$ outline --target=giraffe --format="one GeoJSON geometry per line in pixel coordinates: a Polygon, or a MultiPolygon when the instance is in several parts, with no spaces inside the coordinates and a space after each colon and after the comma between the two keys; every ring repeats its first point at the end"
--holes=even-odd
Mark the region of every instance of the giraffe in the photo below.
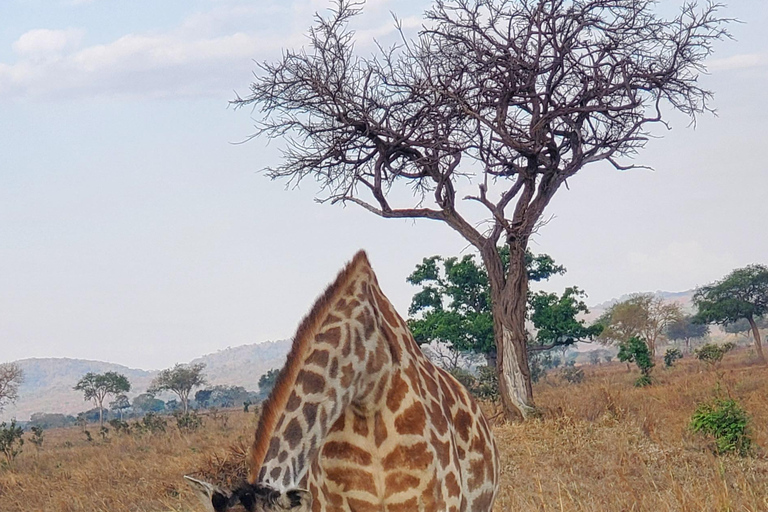
{"type": "Polygon", "coordinates": [[[381,512],[490,512],[497,493],[500,463],[492,432],[479,407],[460,383],[425,357],[404,322],[381,291],[365,252],[360,250],[317,301],[298,329],[285,365],[269,398],[265,402],[248,459],[249,475],[246,482],[231,491],[186,476],[209,512],[222,512],[226,510],[315,512],[328,511],[381,512]]]}

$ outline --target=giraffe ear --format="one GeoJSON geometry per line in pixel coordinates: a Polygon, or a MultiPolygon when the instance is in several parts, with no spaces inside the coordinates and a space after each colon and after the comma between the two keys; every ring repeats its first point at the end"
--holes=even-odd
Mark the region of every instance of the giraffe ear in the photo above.
{"type": "Polygon", "coordinates": [[[302,489],[292,489],[280,495],[278,499],[278,503],[283,509],[295,512],[309,512],[312,504],[312,497],[309,491],[302,489]]]}
{"type": "Polygon", "coordinates": [[[203,504],[207,512],[225,512],[229,506],[231,493],[205,481],[199,480],[189,476],[184,476],[184,478],[193,490],[203,504]]]}

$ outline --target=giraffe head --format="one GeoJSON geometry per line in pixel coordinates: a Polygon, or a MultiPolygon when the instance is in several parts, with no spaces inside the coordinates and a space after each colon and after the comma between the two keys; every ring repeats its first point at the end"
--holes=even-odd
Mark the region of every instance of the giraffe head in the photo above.
{"type": "Polygon", "coordinates": [[[215,485],[185,475],[186,481],[193,489],[205,507],[206,512],[224,512],[228,511],[237,512],[281,512],[285,511],[296,512],[309,512],[311,507],[312,499],[308,491],[301,489],[294,489],[283,492],[263,486],[257,486],[245,483],[233,490],[223,489],[215,485]]]}

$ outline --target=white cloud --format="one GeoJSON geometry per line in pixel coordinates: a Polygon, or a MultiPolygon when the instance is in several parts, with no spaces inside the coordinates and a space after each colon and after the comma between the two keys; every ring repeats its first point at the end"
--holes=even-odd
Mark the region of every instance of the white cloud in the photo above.
{"type": "MultiPolygon", "coordinates": [[[[296,2],[288,12],[275,1],[256,7],[249,5],[218,6],[207,12],[190,15],[175,28],[163,33],[135,33],[123,35],[109,42],[81,47],[84,31],[36,29],[23,34],[12,46],[18,58],[15,63],[0,62],[0,95],[5,97],[44,96],[68,97],[125,95],[159,97],[183,95],[214,95],[227,98],[231,91],[246,89],[254,66],[253,60],[271,60],[278,57],[280,48],[298,47],[306,43],[306,32],[312,21],[311,14],[315,9],[311,2],[296,2]]],[[[382,17],[371,14],[356,23],[361,41],[390,34],[394,29],[390,16],[382,24],[382,17]]],[[[406,28],[416,25],[418,18],[404,18],[406,28]]],[[[383,7],[389,0],[378,0],[376,7],[383,7]]]]}
{"type": "Polygon", "coordinates": [[[76,48],[82,39],[84,31],[75,29],[59,30],[37,29],[28,31],[21,36],[13,43],[12,47],[15,53],[23,57],[29,57],[34,58],[60,54],[66,50],[70,50],[76,48]]]}
{"type": "Polygon", "coordinates": [[[219,21],[208,23],[206,31],[200,28],[206,23],[199,14],[194,20],[166,33],[154,34],[128,34],[108,43],[79,48],[84,32],[75,30],[60,31],[40,29],[25,33],[12,45],[18,60],[14,63],[0,63],[0,94],[6,96],[37,96],[55,93],[73,96],[90,95],[125,95],[170,96],[174,95],[231,94],[232,89],[246,86],[253,66],[252,59],[266,58],[282,46],[300,43],[300,34],[280,34],[273,30],[246,33],[241,30],[223,34],[219,29],[225,24],[219,14],[219,21]]]}
{"type": "Polygon", "coordinates": [[[724,71],[760,67],[768,64],[768,59],[765,54],[755,53],[750,54],[740,54],[725,58],[719,59],[714,59],[707,62],[707,68],[711,71],[724,71]]]}

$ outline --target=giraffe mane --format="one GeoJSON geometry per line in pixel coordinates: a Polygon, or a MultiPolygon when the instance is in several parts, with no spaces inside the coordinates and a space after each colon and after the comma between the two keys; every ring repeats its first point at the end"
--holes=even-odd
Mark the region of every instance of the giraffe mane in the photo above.
{"type": "Polygon", "coordinates": [[[302,364],[319,328],[325,320],[330,309],[351,279],[360,268],[371,268],[367,255],[364,250],[360,250],[340,272],[336,278],[317,299],[309,313],[302,320],[297,330],[285,364],[279,373],[272,391],[263,405],[253,444],[249,456],[249,484],[255,484],[267,453],[271,437],[279,417],[284,410],[302,364]]]}

